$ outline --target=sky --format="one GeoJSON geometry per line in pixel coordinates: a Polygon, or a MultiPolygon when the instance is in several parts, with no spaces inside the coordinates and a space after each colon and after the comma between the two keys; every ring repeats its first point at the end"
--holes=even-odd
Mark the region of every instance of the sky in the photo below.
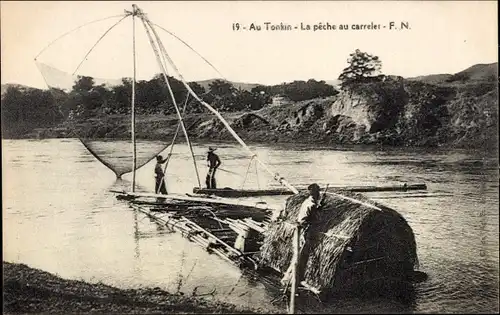
{"type": "MultiPolygon", "coordinates": [[[[1,82],[22,84],[46,89],[47,85],[33,58],[59,36],[88,22],[122,14],[135,3],[146,13],[151,21],[175,34],[190,45],[213,65],[226,79],[237,82],[276,84],[298,80],[335,80],[346,66],[348,55],[358,49],[377,56],[382,60],[382,73],[408,77],[441,73],[456,73],[478,63],[498,63],[497,8],[496,1],[290,1],[140,1],[132,2],[110,1],[1,1],[1,82]],[[349,30],[301,30],[301,25],[313,27],[320,23],[333,25],[348,24],[349,30]],[[293,30],[273,31],[264,29],[265,23],[290,25],[293,30]],[[380,29],[352,30],[352,24],[371,25],[380,25],[380,29]],[[408,23],[409,29],[389,29],[391,20],[397,28],[404,22],[408,23]],[[249,30],[251,23],[263,27],[260,31],[249,30]],[[239,23],[241,29],[233,30],[233,23],[239,23]]],[[[133,72],[132,18],[128,17],[107,33],[82,64],[78,66],[93,45],[121,17],[116,17],[91,24],[67,35],[50,46],[38,57],[38,61],[71,74],[78,68],[77,74],[109,79],[131,77],[133,72]]],[[[160,28],[156,28],[167,50],[186,80],[191,81],[221,77],[196,54],[160,28]]],[[[148,79],[160,70],[141,22],[136,18],[136,70],[138,80],[148,79]]],[[[44,72],[46,78],[57,79],[61,73],[44,72]]]]}

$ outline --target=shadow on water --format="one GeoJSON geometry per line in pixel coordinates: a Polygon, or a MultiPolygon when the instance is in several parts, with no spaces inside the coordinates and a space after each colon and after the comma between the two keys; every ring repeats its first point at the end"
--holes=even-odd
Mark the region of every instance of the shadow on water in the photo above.
{"type": "MultiPolygon", "coordinates": [[[[108,187],[108,191],[112,190],[116,190],[129,191],[131,187],[132,183],[132,182],[126,179],[120,178],[116,178],[115,182],[114,182],[108,187]]],[[[135,187],[136,191],[147,191],[147,188],[141,185],[136,182],[135,187]]]]}
{"type": "MultiPolygon", "coordinates": [[[[135,242],[134,250],[134,257],[140,261],[140,253],[139,240],[144,236],[140,234],[139,227],[139,222],[141,221],[138,217],[138,211],[133,211],[134,229],[134,244],[135,242]]],[[[115,182],[110,185],[107,190],[108,192],[112,190],[120,191],[121,190],[125,191],[130,190],[131,185],[132,185],[131,181],[121,178],[116,178],[115,182]]],[[[145,187],[138,184],[134,185],[138,191],[148,191],[145,187]]],[[[165,229],[157,224],[160,232],[165,229]]],[[[110,193],[107,193],[107,196],[110,197],[110,193]]]]}
{"type": "Polygon", "coordinates": [[[134,256],[136,259],[140,259],[139,240],[139,235],[138,220],[137,211],[134,211],[134,240],[135,244],[134,251],[134,256]]]}

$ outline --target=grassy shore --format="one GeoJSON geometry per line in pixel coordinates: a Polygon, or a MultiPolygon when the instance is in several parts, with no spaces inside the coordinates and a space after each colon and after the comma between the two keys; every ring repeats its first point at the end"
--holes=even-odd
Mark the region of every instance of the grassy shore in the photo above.
{"type": "Polygon", "coordinates": [[[160,313],[166,314],[181,313],[220,313],[243,314],[258,314],[259,310],[245,310],[229,304],[204,300],[200,298],[190,297],[169,293],[158,288],[144,289],[132,289],[124,290],[101,284],[90,284],[82,281],[66,280],[52,274],[20,264],[3,262],[4,282],[4,305],[3,314],[28,313],[56,313],[60,314],[81,313],[122,314],[139,313],[143,314],[160,313]]]}

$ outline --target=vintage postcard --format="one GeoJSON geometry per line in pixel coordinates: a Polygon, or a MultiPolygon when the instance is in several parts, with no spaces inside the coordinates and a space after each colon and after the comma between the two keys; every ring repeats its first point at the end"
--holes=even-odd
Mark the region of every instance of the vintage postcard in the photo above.
{"type": "Polygon", "coordinates": [[[1,96],[4,313],[318,313],[486,313],[499,311],[498,17],[495,1],[1,1],[1,96]]]}

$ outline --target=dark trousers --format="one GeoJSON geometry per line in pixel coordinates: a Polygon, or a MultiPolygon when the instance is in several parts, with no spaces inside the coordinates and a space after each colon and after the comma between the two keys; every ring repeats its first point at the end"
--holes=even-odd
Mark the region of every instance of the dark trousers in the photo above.
{"type": "Polygon", "coordinates": [[[311,246],[313,242],[312,235],[310,227],[305,227],[301,234],[303,235],[304,239],[304,244],[303,244],[299,254],[297,269],[297,274],[298,280],[299,282],[305,280],[305,273],[307,266],[307,265],[312,248],[312,246],[311,246]]]}
{"type": "Polygon", "coordinates": [[[156,177],[155,180],[155,193],[158,194],[167,194],[166,185],[163,177],[156,177]]]}
{"type": "Polygon", "coordinates": [[[206,179],[206,183],[207,189],[216,189],[215,171],[217,170],[210,168],[207,174],[206,179]]]}
{"type": "MultiPolygon", "coordinates": [[[[287,269],[284,273],[284,275],[281,281],[283,285],[290,282],[293,275],[293,271],[294,259],[297,259],[297,268],[296,272],[299,283],[305,279],[305,273],[311,250],[313,249],[311,242],[311,234],[309,228],[305,227],[300,230],[299,239],[299,251],[298,256],[294,256],[287,269]]],[[[292,245],[295,246],[295,244],[292,245]]]]}

